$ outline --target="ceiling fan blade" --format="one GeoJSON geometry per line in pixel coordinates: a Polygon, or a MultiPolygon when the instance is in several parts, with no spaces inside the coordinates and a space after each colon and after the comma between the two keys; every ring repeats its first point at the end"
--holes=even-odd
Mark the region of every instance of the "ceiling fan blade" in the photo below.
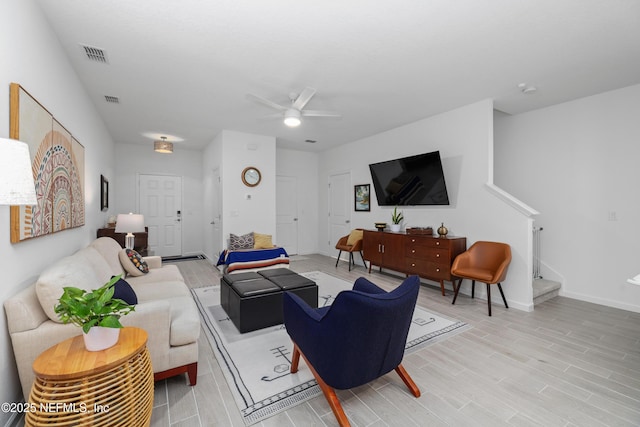
{"type": "Polygon", "coordinates": [[[306,87],[298,96],[293,103],[292,107],[298,110],[302,110],[304,107],[314,95],[316,91],[316,89],[310,87],[306,87]]]}
{"type": "Polygon", "coordinates": [[[246,98],[252,101],[260,103],[271,108],[273,108],[282,111],[286,111],[288,107],[282,106],[276,103],[269,100],[253,94],[246,94],[246,98]]]}
{"type": "Polygon", "coordinates": [[[329,111],[313,110],[305,110],[301,111],[302,116],[313,117],[343,117],[339,114],[334,112],[329,111]]]}

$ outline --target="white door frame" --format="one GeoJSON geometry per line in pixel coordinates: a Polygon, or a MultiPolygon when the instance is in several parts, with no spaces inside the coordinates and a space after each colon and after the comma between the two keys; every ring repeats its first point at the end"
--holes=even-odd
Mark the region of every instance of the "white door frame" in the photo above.
{"type": "Polygon", "coordinates": [[[183,231],[185,217],[184,212],[183,202],[184,196],[184,177],[180,175],[170,174],[146,173],[136,173],[136,180],[137,183],[136,188],[136,210],[141,213],[141,200],[140,202],[141,194],[140,188],[141,182],[141,177],[146,176],[169,177],[180,178],[180,213],[181,211],[180,220],[179,235],[177,239],[180,244],[180,255],[182,255],[184,244],[183,240],[184,230],[183,231]]]}
{"type": "Polygon", "coordinates": [[[341,175],[346,175],[346,184],[344,190],[346,192],[345,199],[346,206],[345,207],[345,217],[344,221],[345,232],[341,237],[348,234],[351,229],[351,205],[348,199],[349,197],[351,185],[351,171],[336,171],[328,174],[328,190],[327,194],[328,198],[327,202],[328,210],[327,222],[328,226],[328,247],[329,251],[334,248],[337,241],[334,241],[336,236],[333,236],[332,231],[333,227],[331,211],[332,205],[332,191],[334,191],[331,186],[332,178],[341,175]]]}

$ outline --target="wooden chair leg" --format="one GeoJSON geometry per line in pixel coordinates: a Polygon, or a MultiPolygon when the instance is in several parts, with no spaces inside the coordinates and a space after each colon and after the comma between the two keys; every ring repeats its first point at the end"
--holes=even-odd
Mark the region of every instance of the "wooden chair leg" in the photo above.
{"type": "Polygon", "coordinates": [[[442,296],[446,296],[445,295],[444,280],[440,280],[440,284],[442,296]]]}
{"type": "Polygon", "coordinates": [[[491,316],[492,316],[491,309],[491,299],[490,288],[490,284],[487,283],[486,285],[487,289],[487,293],[488,311],[488,315],[491,316]]]}
{"type": "MultiPolygon", "coordinates": [[[[294,342],[294,359],[297,351],[297,357],[302,356],[314,376],[333,412],[338,422],[340,427],[350,427],[350,424],[346,415],[333,388],[326,384],[322,378],[318,374],[313,366],[309,362],[305,355],[301,352],[294,342]]],[[[292,362],[292,369],[293,367],[293,360],[292,362]]],[[[297,369],[297,362],[296,364],[296,371],[297,369]]]]}
{"type": "Polygon", "coordinates": [[[336,267],[338,267],[338,264],[340,260],[341,252],[343,251],[339,250],[339,255],[338,255],[336,263],[336,267]]]}
{"type": "Polygon", "coordinates": [[[293,346],[294,346],[291,364],[290,372],[293,373],[297,373],[299,364],[300,355],[300,351],[296,344],[294,342],[293,346]]]}
{"type": "Polygon", "coordinates": [[[419,389],[415,383],[407,372],[401,364],[395,368],[395,370],[408,388],[415,397],[420,397],[421,393],[419,389]]]}
{"type": "Polygon", "coordinates": [[[509,308],[505,297],[500,283],[497,283],[497,285],[501,295],[506,308],[509,308]]]}

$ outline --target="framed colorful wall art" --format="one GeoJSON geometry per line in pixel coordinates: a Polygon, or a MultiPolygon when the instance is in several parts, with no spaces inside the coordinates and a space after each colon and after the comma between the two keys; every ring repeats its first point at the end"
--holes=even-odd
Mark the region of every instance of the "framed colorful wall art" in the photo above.
{"type": "Polygon", "coordinates": [[[85,225],[84,167],[84,147],[75,139],[71,133],[60,124],[50,112],[17,83],[11,83],[10,88],[10,137],[25,142],[29,147],[36,189],[37,204],[30,206],[11,206],[10,235],[13,243],[85,225]]]}

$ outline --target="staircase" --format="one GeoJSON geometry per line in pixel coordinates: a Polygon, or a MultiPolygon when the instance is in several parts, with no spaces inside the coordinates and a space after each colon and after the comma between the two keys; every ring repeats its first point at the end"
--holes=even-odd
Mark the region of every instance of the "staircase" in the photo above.
{"type": "Polygon", "coordinates": [[[557,296],[558,296],[561,285],[560,283],[555,281],[538,278],[533,279],[533,301],[534,305],[541,303],[557,296]]]}
{"type": "Polygon", "coordinates": [[[541,273],[540,248],[540,240],[542,227],[534,227],[533,230],[533,300],[534,306],[557,296],[558,296],[561,283],[555,281],[543,279],[541,273]]]}

